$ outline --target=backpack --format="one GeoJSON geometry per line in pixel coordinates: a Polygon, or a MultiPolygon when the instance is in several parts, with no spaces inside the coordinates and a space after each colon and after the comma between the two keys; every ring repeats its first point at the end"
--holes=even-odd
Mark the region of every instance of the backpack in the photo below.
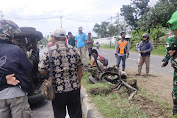
{"type": "Polygon", "coordinates": [[[106,66],[108,65],[108,61],[105,57],[104,60],[104,61],[103,65],[106,66]]]}
{"type": "Polygon", "coordinates": [[[99,56],[102,60],[103,61],[103,65],[106,66],[108,65],[108,60],[105,58],[99,55],[99,56]]]}

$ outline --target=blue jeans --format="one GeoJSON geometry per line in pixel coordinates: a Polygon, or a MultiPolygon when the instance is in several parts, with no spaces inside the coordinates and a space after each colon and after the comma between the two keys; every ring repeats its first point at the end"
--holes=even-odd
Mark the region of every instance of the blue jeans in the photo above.
{"type": "Polygon", "coordinates": [[[118,69],[121,61],[122,59],[122,71],[126,70],[125,69],[125,67],[126,55],[122,56],[117,56],[117,63],[118,69]]]}

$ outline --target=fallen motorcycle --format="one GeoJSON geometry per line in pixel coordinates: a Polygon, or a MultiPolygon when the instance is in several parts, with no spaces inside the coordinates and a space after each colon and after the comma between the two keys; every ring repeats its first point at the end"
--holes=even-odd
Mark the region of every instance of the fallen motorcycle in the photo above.
{"type": "Polygon", "coordinates": [[[96,83],[105,81],[110,83],[112,84],[116,84],[115,90],[119,90],[122,86],[125,86],[126,88],[131,90],[132,91],[133,91],[130,95],[128,99],[129,100],[130,100],[136,95],[137,91],[137,87],[134,87],[126,83],[123,79],[126,79],[127,76],[125,72],[121,71],[117,68],[115,67],[117,66],[111,67],[109,67],[103,70],[101,70],[98,64],[96,58],[95,60],[96,68],[94,68],[96,70],[92,70],[93,68],[90,68],[89,71],[90,72],[93,74],[89,76],[89,81],[94,84],[96,83]]]}

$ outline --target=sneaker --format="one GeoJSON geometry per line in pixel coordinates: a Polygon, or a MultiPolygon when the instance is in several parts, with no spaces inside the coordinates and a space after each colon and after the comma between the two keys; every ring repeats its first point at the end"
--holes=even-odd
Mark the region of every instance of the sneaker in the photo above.
{"type": "Polygon", "coordinates": [[[141,74],[137,73],[138,74],[134,74],[137,76],[141,76],[141,74]]]}
{"type": "Polygon", "coordinates": [[[150,74],[145,74],[145,77],[148,77],[149,75],[150,74]]]}

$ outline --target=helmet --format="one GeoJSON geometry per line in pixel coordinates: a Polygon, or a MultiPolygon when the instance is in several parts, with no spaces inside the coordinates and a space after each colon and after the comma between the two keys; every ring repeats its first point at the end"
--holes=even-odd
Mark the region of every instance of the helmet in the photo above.
{"type": "Polygon", "coordinates": [[[12,40],[14,36],[14,34],[17,34],[21,32],[19,26],[18,28],[17,24],[10,20],[2,19],[0,19],[0,39],[4,40],[8,40],[12,41],[12,40]]]}
{"type": "Polygon", "coordinates": [[[145,33],[141,36],[144,37],[149,38],[149,34],[145,33]]]}
{"type": "Polygon", "coordinates": [[[167,39],[166,44],[166,49],[169,50],[176,50],[177,48],[177,41],[176,41],[174,36],[175,35],[171,36],[167,39]]]}
{"type": "Polygon", "coordinates": [[[168,23],[170,26],[170,28],[172,31],[177,29],[177,11],[173,13],[170,20],[169,19],[168,23]]]}

